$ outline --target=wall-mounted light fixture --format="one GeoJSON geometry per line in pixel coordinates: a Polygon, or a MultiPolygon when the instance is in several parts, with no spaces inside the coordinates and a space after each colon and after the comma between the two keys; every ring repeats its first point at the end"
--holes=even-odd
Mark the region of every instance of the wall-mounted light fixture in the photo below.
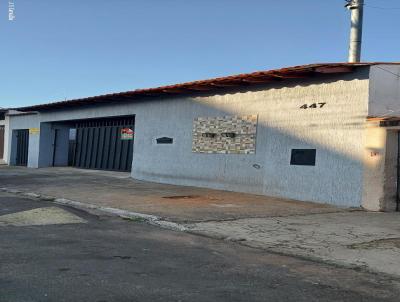
{"type": "Polygon", "coordinates": [[[224,137],[230,138],[234,138],[236,137],[236,133],[231,132],[227,132],[225,133],[221,133],[221,136],[224,137]]]}
{"type": "Polygon", "coordinates": [[[207,133],[202,133],[202,137],[210,138],[214,138],[216,135],[216,133],[215,133],[205,132],[207,133]]]}
{"type": "Polygon", "coordinates": [[[172,144],[173,142],[173,138],[167,137],[160,137],[162,138],[157,138],[156,140],[157,144],[172,144]]]}

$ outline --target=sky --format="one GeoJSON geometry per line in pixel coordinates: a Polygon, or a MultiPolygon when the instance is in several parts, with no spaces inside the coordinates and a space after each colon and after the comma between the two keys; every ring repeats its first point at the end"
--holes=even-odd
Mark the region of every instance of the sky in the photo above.
{"type": "MultiPolygon", "coordinates": [[[[349,12],[344,8],[345,0],[63,0],[10,0],[14,5],[14,20],[10,21],[8,16],[9,4],[7,0],[0,0],[0,107],[14,107],[151,87],[289,66],[321,62],[342,62],[347,60],[349,28],[349,12]]],[[[400,0],[366,0],[362,61],[400,61],[400,0]]]]}

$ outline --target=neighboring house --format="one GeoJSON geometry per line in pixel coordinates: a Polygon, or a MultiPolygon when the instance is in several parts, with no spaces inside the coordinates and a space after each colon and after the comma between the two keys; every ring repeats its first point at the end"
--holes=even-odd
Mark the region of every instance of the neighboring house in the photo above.
{"type": "Polygon", "coordinates": [[[400,87],[399,83],[400,65],[395,63],[335,63],[299,66],[155,88],[132,91],[19,108],[23,115],[10,115],[9,158],[11,165],[26,165],[33,168],[53,166],[73,166],[81,168],[129,171],[134,179],[164,183],[196,186],[319,202],[348,207],[362,207],[372,210],[394,210],[398,204],[398,153],[400,122],[400,87]]]}
{"type": "Polygon", "coordinates": [[[0,164],[2,164],[6,163],[7,153],[8,150],[7,145],[7,141],[8,125],[8,118],[6,117],[7,109],[1,108],[0,109],[0,164]]]}
{"type": "Polygon", "coordinates": [[[24,112],[18,113],[17,111],[10,109],[0,108],[0,164],[6,164],[8,163],[9,155],[9,143],[10,139],[9,135],[10,131],[9,126],[9,122],[10,120],[9,115],[24,114],[26,114],[24,112]]]}

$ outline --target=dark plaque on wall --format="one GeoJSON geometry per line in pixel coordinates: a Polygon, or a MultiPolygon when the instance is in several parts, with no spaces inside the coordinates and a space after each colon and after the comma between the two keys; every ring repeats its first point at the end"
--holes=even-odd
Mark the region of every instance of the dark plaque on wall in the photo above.
{"type": "Polygon", "coordinates": [[[173,138],[165,137],[160,137],[162,138],[157,138],[156,140],[157,144],[172,144],[173,142],[173,138]]]}
{"type": "Polygon", "coordinates": [[[316,149],[292,149],[290,165],[302,165],[315,166],[316,158],[316,149]]]}

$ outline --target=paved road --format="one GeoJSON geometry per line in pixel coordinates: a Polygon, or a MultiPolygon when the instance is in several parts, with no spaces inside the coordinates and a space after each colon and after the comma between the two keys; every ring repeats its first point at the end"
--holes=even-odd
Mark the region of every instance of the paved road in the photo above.
{"type": "Polygon", "coordinates": [[[280,256],[226,242],[161,229],[136,221],[127,221],[114,217],[90,214],[57,206],[51,203],[40,202],[0,193],[0,302],[77,301],[93,302],[158,301],[324,301],[398,301],[400,286],[398,281],[361,272],[337,268],[287,257],[280,256]]]}

